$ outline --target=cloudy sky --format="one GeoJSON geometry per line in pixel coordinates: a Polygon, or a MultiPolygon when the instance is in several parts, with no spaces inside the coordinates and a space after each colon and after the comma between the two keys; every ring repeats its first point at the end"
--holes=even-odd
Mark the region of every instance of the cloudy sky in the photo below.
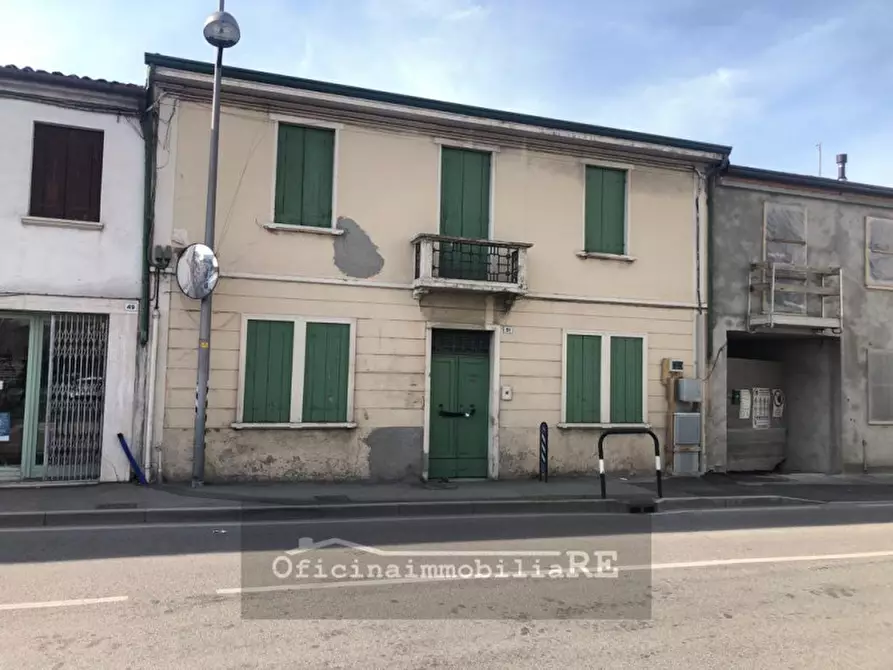
{"type": "MultiPolygon", "coordinates": [[[[734,163],[812,174],[819,172],[817,143],[823,144],[823,175],[835,174],[834,153],[848,151],[850,179],[893,186],[893,50],[889,46],[893,15],[893,0],[622,0],[227,0],[227,7],[241,23],[243,40],[225,55],[229,64],[453,101],[734,145],[734,163]]],[[[0,45],[0,62],[131,82],[144,82],[143,52],[148,51],[209,61],[214,55],[201,36],[202,20],[217,7],[215,0],[0,0],[5,33],[0,45]]]]}

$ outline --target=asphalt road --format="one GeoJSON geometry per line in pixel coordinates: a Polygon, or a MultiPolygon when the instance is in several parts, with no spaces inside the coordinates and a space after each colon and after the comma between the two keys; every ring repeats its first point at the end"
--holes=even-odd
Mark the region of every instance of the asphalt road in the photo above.
{"type": "Polygon", "coordinates": [[[253,525],[38,529],[0,532],[0,668],[738,668],[889,668],[893,650],[893,505],[840,506],[817,509],[752,510],[687,514],[468,517],[309,522],[253,525]],[[427,564],[506,566],[505,578],[407,575],[410,560],[417,571],[427,564]],[[336,578],[330,572],[336,564],[367,571],[373,563],[397,566],[402,574],[385,578],[373,571],[358,578],[336,578]],[[337,541],[333,547],[288,554],[303,547],[300,538],[337,541]],[[553,576],[535,574],[549,566],[560,566],[553,576]],[[575,575],[567,552],[575,552],[575,575]],[[591,559],[582,571],[581,553],[591,559]],[[296,576],[304,559],[306,576],[296,576]]]}

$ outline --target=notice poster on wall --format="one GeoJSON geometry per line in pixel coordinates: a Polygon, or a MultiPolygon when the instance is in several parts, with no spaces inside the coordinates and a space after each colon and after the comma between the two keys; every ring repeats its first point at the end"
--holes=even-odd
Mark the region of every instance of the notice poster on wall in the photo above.
{"type": "Polygon", "coordinates": [[[0,412],[0,442],[6,442],[10,441],[11,427],[11,417],[10,413],[0,412]]]}
{"type": "Polygon", "coordinates": [[[759,430],[764,430],[770,428],[771,422],[770,416],[771,408],[771,393],[769,388],[752,388],[752,428],[759,430]]]}
{"type": "Polygon", "coordinates": [[[739,407],[738,418],[744,420],[749,420],[751,416],[751,393],[750,389],[741,389],[739,393],[740,402],[739,407]]]}
{"type": "Polygon", "coordinates": [[[772,406],[772,417],[778,419],[782,419],[785,405],[785,397],[784,392],[780,389],[774,389],[772,396],[773,403],[772,406]]]}

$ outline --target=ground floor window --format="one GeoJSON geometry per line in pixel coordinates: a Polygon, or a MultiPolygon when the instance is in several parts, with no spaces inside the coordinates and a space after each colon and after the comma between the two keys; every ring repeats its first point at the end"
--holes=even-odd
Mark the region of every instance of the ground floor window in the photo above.
{"type": "Polygon", "coordinates": [[[646,421],[646,363],[647,349],[645,336],[602,333],[566,332],[563,378],[564,399],[562,410],[562,422],[569,424],[640,424],[646,421]]]}
{"type": "Polygon", "coordinates": [[[353,377],[355,329],[353,320],[327,319],[312,319],[271,316],[267,317],[245,317],[243,324],[241,363],[241,422],[251,424],[333,424],[352,422],[353,377]]]}

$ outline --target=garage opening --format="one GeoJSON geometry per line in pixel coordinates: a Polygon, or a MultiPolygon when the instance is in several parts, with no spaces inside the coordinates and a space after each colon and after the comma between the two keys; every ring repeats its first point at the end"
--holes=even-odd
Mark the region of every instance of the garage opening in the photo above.
{"type": "Polygon", "coordinates": [[[839,470],[840,372],[840,339],[831,337],[728,332],[727,397],[727,470],[731,472],[832,472],[839,470]]]}

